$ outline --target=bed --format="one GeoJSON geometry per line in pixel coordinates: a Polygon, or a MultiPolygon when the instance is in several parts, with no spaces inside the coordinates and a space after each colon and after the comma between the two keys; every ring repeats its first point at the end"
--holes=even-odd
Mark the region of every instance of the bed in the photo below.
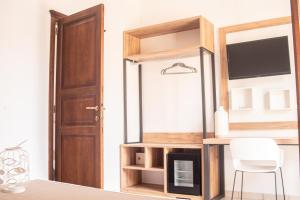
{"type": "Polygon", "coordinates": [[[3,200],[165,200],[168,198],[162,198],[146,196],[137,195],[115,192],[111,192],[99,189],[63,183],[51,181],[35,180],[26,183],[26,191],[23,193],[15,194],[11,194],[0,192],[0,199],[3,200]]]}

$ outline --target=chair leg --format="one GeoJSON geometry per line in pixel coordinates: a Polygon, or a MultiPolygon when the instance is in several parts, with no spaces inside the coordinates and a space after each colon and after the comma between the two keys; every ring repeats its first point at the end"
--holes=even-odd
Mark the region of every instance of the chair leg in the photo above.
{"type": "Polygon", "coordinates": [[[235,183],[236,179],[236,175],[237,171],[235,171],[234,176],[233,188],[232,193],[231,200],[233,200],[234,193],[235,183]]]}
{"type": "Polygon", "coordinates": [[[242,200],[243,192],[243,180],[244,172],[242,170],[242,174],[241,187],[241,200],[242,200]]]}
{"type": "Polygon", "coordinates": [[[276,172],[274,172],[275,182],[275,194],[276,200],[277,200],[277,183],[276,172]]]}
{"type": "Polygon", "coordinates": [[[284,182],[283,179],[282,169],[280,166],[281,179],[282,183],[283,195],[284,200],[286,199],[285,196],[284,182]]]}

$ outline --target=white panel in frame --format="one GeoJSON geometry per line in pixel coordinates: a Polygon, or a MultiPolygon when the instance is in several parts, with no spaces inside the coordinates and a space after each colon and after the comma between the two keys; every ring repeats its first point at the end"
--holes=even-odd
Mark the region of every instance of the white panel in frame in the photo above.
{"type": "Polygon", "coordinates": [[[254,94],[255,90],[256,89],[248,87],[250,88],[232,88],[230,92],[229,99],[230,97],[230,106],[231,110],[236,111],[250,111],[255,109],[254,94]]]}
{"type": "Polygon", "coordinates": [[[127,113],[126,118],[127,116],[127,140],[126,138],[127,143],[134,143],[141,142],[140,133],[140,113],[139,104],[140,106],[139,97],[139,68],[138,64],[132,63],[127,61],[127,65],[126,70],[126,82],[126,97],[127,113]]]}
{"type": "Polygon", "coordinates": [[[268,92],[268,109],[271,111],[286,111],[291,110],[291,103],[290,90],[288,89],[270,89],[268,92]]]}

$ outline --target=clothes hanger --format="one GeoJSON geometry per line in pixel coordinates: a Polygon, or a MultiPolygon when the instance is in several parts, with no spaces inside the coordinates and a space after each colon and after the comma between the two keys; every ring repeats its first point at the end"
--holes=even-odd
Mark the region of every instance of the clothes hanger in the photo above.
{"type": "Polygon", "coordinates": [[[161,74],[163,75],[178,74],[182,74],[197,73],[197,69],[196,68],[185,65],[184,63],[178,62],[179,63],[174,63],[173,65],[162,70],[161,69],[161,74]],[[181,67],[182,68],[189,69],[189,71],[183,72],[168,72],[168,70],[175,68],[177,67],[181,67]]]}

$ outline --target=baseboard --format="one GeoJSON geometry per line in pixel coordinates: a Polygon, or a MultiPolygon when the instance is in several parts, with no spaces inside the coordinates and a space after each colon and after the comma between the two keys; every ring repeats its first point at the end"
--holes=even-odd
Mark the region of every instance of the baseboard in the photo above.
{"type": "MultiPolygon", "coordinates": [[[[243,192],[243,199],[248,200],[275,200],[275,194],[267,194],[259,193],[243,192]]],[[[299,200],[300,198],[300,196],[296,196],[286,195],[286,200],[299,200]]],[[[232,191],[226,191],[224,200],[229,200],[231,199],[232,191]]],[[[234,195],[234,200],[239,200],[241,196],[240,197],[240,192],[235,192],[234,195]]],[[[283,196],[282,194],[278,194],[278,200],[283,200],[283,196]]]]}

